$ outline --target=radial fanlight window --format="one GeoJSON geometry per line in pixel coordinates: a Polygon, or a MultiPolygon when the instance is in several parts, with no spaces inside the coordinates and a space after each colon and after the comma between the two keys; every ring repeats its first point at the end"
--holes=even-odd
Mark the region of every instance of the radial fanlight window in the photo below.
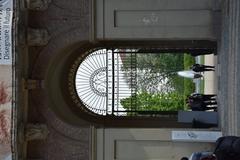
{"type": "Polygon", "coordinates": [[[76,75],[75,82],[77,93],[82,102],[92,111],[96,113],[105,115],[106,114],[107,92],[107,66],[106,61],[107,57],[106,53],[106,49],[102,49],[94,52],[86,57],[84,61],[81,63],[77,71],[76,75]]]}
{"type": "Polygon", "coordinates": [[[136,48],[132,49],[118,49],[120,48],[108,49],[104,49],[100,49],[93,51],[82,61],[77,70],[75,78],[75,85],[77,94],[81,102],[85,105],[87,109],[97,114],[102,115],[127,116],[136,116],[169,114],[183,108],[184,104],[184,99],[181,92],[183,80],[178,79],[176,72],[183,69],[183,54],[171,54],[167,53],[163,54],[156,53],[156,49],[152,50],[148,49],[140,49],[136,48]],[[168,63],[173,60],[174,64],[168,63]]]}

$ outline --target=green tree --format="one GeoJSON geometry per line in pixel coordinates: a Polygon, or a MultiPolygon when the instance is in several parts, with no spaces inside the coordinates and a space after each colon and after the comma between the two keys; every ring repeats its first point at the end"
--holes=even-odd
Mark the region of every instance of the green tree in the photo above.
{"type": "Polygon", "coordinates": [[[136,79],[136,87],[138,91],[143,92],[154,92],[152,93],[161,92],[170,92],[174,90],[175,90],[181,93],[183,92],[183,79],[177,76],[177,71],[183,70],[184,69],[183,60],[183,54],[176,54],[168,53],[156,54],[148,53],[142,54],[138,54],[134,53],[136,54],[129,54],[125,56],[125,59],[123,64],[123,68],[126,75],[126,78],[130,85],[131,87],[131,82],[135,80],[132,79],[136,79]],[[161,83],[163,87],[159,87],[161,83]]]}
{"type": "Polygon", "coordinates": [[[123,63],[123,67],[126,78],[129,83],[130,88],[135,87],[137,91],[131,97],[125,98],[120,101],[121,105],[127,110],[150,111],[175,111],[184,109],[186,93],[193,92],[195,87],[192,80],[185,80],[177,75],[177,71],[189,69],[189,68],[194,62],[194,58],[186,54],[174,54],[170,53],[158,54],[153,54],[149,53],[147,54],[130,54],[125,56],[126,61],[124,61],[129,63],[123,63]]]}
{"type": "Polygon", "coordinates": [[[175,111],[179,110],[184,109],[184,99],[185,99],[184,95],[180,95],[179,93],[175,92],[164,93],[152,94],[147,92],[144,92],[137,94],[127,98],[121,100],[120,102],[123,107],[127,110],[138,111],[175,111]]]}

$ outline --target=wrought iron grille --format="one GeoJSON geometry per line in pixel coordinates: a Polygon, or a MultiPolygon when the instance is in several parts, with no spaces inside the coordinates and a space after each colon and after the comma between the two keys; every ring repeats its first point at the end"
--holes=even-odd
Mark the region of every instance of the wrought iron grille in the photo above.
{"type": "MultiPolygon", "coordinates": [[[[87,56],[80,65],[77,71],[75,81],[76,90],[80,100],[88,109],[97,114],[102,115],[129,116],[160,115],[159,114],[163,115],[176,114],[176,112],[165,108],[164,110],[159,107],[152,107],[160,104],[155,104],[151,100],[155,95],[161,96],[161,93],[166,93],[175,90],[168,84],[168,77],[164,77],[152,63],[157,63],[157,61],[143,63],[145,62],[144,58],[152,59],[161,54],[151,52],[150,50],[132,49],[115,49],[98,49],[87,56]]],[[[174,74],[176,69],[173,69],[169,75],[174,74]]],[[[170,102],[172,100],[167,98],[165,99],[170,102]]]]}

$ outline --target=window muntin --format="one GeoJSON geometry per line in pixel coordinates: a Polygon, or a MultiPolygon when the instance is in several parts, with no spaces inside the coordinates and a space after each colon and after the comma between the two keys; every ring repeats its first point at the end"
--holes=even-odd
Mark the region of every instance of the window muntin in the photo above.
{"type": "MultiPolygon", "coordinates": [[[[156,65],[153,64],[158,62],[157,61],[156,57],[164,57],[163,54],[156,53],[156,49],[155,48],[151,54],[151,50],[143,49],[103,49],[99,49],[92,52],[82,61],[76,73],[75,80],[75,85],[78,96],[80,100],[88,109],[97,114],[102,115],[116,115],[120,116],[135,115],[146,115],[169,114],[179,109],[183,109],[184,105],[183,95],[178,94],[174,95],[170,95],[170,93],[175,94],[176,87],[169,85],[168,77],[164,77],[161,72],[158,72],[156,65]],[[152,102],[151,101],[158,96],[158,98],[162,96],[161,93],[169,93],[169,95],[164,97],[165,101],[161,101],[161,103],[156,103],[156,100],[152,102]],[[162,109],[156,106],[160,105],[162,106],[166,105],[174,107],[162,109]],[[151,60],[148,65],[148,61],[144,61],[144,58],[151,60]],[[152,80],[148,82],[147,78],[152,78],[152,80]],[[171,103],[176,100],[180,103],[171,103]],[[140,97],[145,96],[144,99],[140,97]],[[176,99],[172,99],[174,96],[176,99]]],[[[177,61],[170,70],[173,75],[180,69],[177,61]]],[[[173,53],[173,57],[175,57],[173,53]]]]}

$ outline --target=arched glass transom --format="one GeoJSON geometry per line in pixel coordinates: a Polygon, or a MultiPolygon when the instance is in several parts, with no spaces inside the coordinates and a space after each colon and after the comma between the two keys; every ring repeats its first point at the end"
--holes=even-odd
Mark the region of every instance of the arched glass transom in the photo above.
{"type": "Polygon", "coordinates": [[[183,69],[183,60],[184,54],[173,54],[171,53],[159,54],[156,49],[152,50],[140,49],[108,49],[99,49],[92,52],[82,61],[77,70],[75,80],[75,85],[78,96],[81,102],[91,111],[100,115],[130,116],[143,115],[153,115],[174,112],[180,109],[184,109],[184,96],[183,92],[184,84],[183,79],[179,78],[176,73],[178,71],[183,69]]]}

